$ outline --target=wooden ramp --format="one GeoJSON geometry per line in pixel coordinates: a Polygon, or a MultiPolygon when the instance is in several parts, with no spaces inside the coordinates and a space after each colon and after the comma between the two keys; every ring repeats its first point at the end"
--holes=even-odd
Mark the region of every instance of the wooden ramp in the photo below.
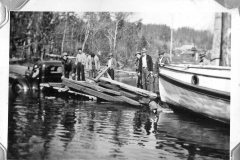
{"type": "Polygon", "coordinates": [[[157,94],[152,92],[141,89],[133,86],[103,77],[99,77],[97,82],[88,78],[87,81],[79,81],[71,80],[66,78],[62,78],[62,84],[66,85],[71,90],[82,93],[94,96],[98,98],[103,99],[107,101],[118,102],[122,102],[130,104],[135,106],[139,106],[142,104],[146,104],[151,100],[156,100],[157,96],[157,94]]]}
{"type": "Polygon", "coordinates": [[[92,83],[85,81],[79,81],[71,80],[66,78],[62,78],[62,83],[67,86],[72,90],[87,94],[103,99],[107,101],[118,102],[124,102],[133,105],[138,106],[142,105],[136,100],[135,100],[123,95],[120,91],[118,91],[111,89],[106,88],[98,85],[98,83],[92,82],[92,83]]]}

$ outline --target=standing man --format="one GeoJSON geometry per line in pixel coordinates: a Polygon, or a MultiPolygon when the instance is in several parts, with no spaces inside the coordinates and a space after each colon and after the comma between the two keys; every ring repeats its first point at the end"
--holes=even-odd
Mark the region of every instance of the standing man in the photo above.
{"type": "Polygon", "coordinates": [[[76,61],[75,63],[77,66],[77,81],[80,81],[80,74],[81,76],[81,80],[84,81],[85,81],[85,76],[84,67],[86,64],[86,57],[85,53],[82,52],[82,48],[78,48],[78,53],[76,57],[76,61]]]}
{"type": "Polygon", "coordinates": [[[97,73],[100,69],[100,63],[99,59],[97,55],[93,53],[92,55],[91,53],[91,58],[89,64],[89,76],[92,78],[96,78],[97,77],[97,73]]]}
{"type": "MultiPolygon", "coordinates": [[[[161,67],[160,69],[160,67],[166,65],[170,63],[169,57],[164,56],[165,54],[164,50],[163,52],[158,51],[158,56],[159,56],[156,61],[154,65],[154,78],[157,78],[160,72],[161,67]]],[[[154,91],[158,91],[159,90],[159,86],[154,83],[153,86],[154,84],[154,91]]]]}
{"type": "Polygon", "coordinates": [[[33,68],[31,77],[34,79],[39,79],[40,68],[36,63],[33,68]]]}
{"type": "Polygon", "coordinates": [[[152,82],[153,77],[152,72],[153,74],[153,65],[152,58],[151,56],[146,54],[147,51],[144,47],[142,50],[142,57],[140,58],[138,70],[138,74],[142,76],[142,88],[149,91],[153,91],[153,86],[152,84],[153,80],[152,82]],[[149,81],[149,85],[148,83],[149,81]]]}
{"type": "Polygon", "coordinates": [[[110,52],[108,58],[108,62],[107,66],[109,67],[108,72],[108,73],[113,80],[114,80],[114,69],[115,69],[117,65],[116,60],[117,59],[113,58],[113,54],[111,53],[110,52]]]}
{"type": "Polygon", "coordinates": [[[170,61],[168,57],[164,56],[165,54],[164,50],[163,52],[158,52],[159,57],[157,59],[154,66],[154,77],[157,77],[160,70],[160,66],[166,65],[170,63],[170,61]]]}
{"type": "Polygon", "coordinates": [[[62,77],[70,78],[69,77],[74,75],[70,75],[70,73],[74,74],[75,66],[74,61],[68,58],[68,54],[65,52],[64,51],[62,58],[62,77]]]}
{"type": "Polygon", "coordinates": [[[136,56],[135,66],[136,68],[137,75],[138,75],[137,80],[137,88],[141,88],[141,78],[142,80],[141,74],[138,74],[138,71],[139,64],[141,56],[141,52],[137,52],[135,56],[136,56]]]}
{"type": "Polygon", "coordinates": [[[206,58],[206,52],[205,50],[203,54],[202,52],[199,56],[200,58],[199,64],[202,65],[210,65],[211,62],[209,62],[211,61],[206,58]]]}
{"type": "Polygon", "coordinates": [[[86,63],[85,68],[89,74],[89,77],[91,77],[91,71],[90,67],[91,63],[90,65],[91,61],[91,55],[86,53],[86,63]]]}

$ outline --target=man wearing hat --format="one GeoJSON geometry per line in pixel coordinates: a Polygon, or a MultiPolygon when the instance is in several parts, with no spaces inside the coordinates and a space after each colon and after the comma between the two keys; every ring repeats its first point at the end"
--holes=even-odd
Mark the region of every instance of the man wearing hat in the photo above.
{"type": "Polygon", "coordinates": [[[159,50],[158,53],[159,56],[156,61],[154,67],[154,75],[156,78],[158,74],[160,70],[160,68],[161,66],[169,64],[170,62],[169,58],[164,56],[165,55],[165,51],[160,52],[159,50]]]}
{"type": "MultiPolygon", "coordinates": [[[[141,55],[141,52],[139,51],[135,54],[136,58],[135,63],[136,72],[138,73],[138,69],[141,55]]],[[[141,86],[141,74],[138,74],[137,81],[137,88],[140,88],[141,86]]]]}
{"type": "Polygon", "coordinates": [[[151,56],[146,54],[147,51],[144,47],[142,50],[142,55],[139,61],[138,74],[142,76],[142,88],[146,90],[153,91],[152,84],[152,80],[153,76],[152,78],[153,66],[152,58],[151,56]],[[149,81],[149,85],[148,83],[149,81]]]}
{"type": "Polygon", "coordinates": [[[31,77],[34,79],[39,79],[40,68],[38,64],[35,64],[33,68],[31,77]]]}
{"type": "Polygon", "coordinates": [[[73,61],[74,60],[72,60],[68,58],[68,55],[65,51],[62,56],[62,77],[70,78],[70,76],[72,77],[76,76],[74,75],[75,71],[75,65],[73,61]],[[69,74],[72,73],[72,75],[69,74]]]}
{"type": "Polygon", "coordinates": [[[108,58],[107,66],[109,67],[108,72],[108,73],[113,80],[114,80],[114,69],[115,69],[117,65],[116,60],[117,59],[113,58],[113,54],[111,53],[109,53],[108,58]]]}
{"type": "Polygon", "coordinates": [[[199,64],[202,65],[210,65],[210,59],[209,61],[206,57],[206,51],[205,51],[199,55],[200,59],[199,64]]]}
{"type": "Polygon", "coordinates": [[[100,62],[98,57],[97,54],[92,53],[90,56],[90,58],[87,63],[88,63],[89,75],[89,77],[94,78],[98,77],[97,76],[97,73],[100,69],[100,62]]]}
{"type": "Polygon", "coordinates": [[[81,80],[84,81],[85,81],[85,75],[84,66],[85,66],[87,62],[87,58],[85,54],[85,53],[82,52],[82,48],[78,48],[78,53],[76,57],[76,61],[75,63],[77,67],[77,80],[80,81],[80,74],[81,76],[81,80]]]}

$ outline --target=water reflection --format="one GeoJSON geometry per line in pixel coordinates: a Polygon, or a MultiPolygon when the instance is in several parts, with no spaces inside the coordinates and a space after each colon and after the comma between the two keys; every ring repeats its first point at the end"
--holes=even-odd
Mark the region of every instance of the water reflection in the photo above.
{"type": "Polygon", "coordinates": [[[204,119],[198,119],[183,113],[176,114],[160,113],[156,115],[150,113],[144,108],[136,108],[127,105],[108,103],[104,103],[98,104],[93,101],[83,101],[66,96],[60,96],[57,94],[30,93],[17,95],[10,93],[9,100],[9,123],[8,158],[11,159],[96,159],[110,159],[114,158],[121,159],[209,159],[229,159],[229,127],[216,124],[209,123],[204,119]],[[48,99],[47,96],[56,96],[52,99],[48,99]]]}

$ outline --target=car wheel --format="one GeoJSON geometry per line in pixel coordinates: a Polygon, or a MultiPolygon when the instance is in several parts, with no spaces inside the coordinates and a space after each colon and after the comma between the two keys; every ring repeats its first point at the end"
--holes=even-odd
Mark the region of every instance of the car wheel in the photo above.
{"type": "Polygon", "coordinates": [[[17,93],[21,92],[22,90],[23,92],[23,86],[18,83],[16,83],[12,85],[12,90],[17,93]]]}

